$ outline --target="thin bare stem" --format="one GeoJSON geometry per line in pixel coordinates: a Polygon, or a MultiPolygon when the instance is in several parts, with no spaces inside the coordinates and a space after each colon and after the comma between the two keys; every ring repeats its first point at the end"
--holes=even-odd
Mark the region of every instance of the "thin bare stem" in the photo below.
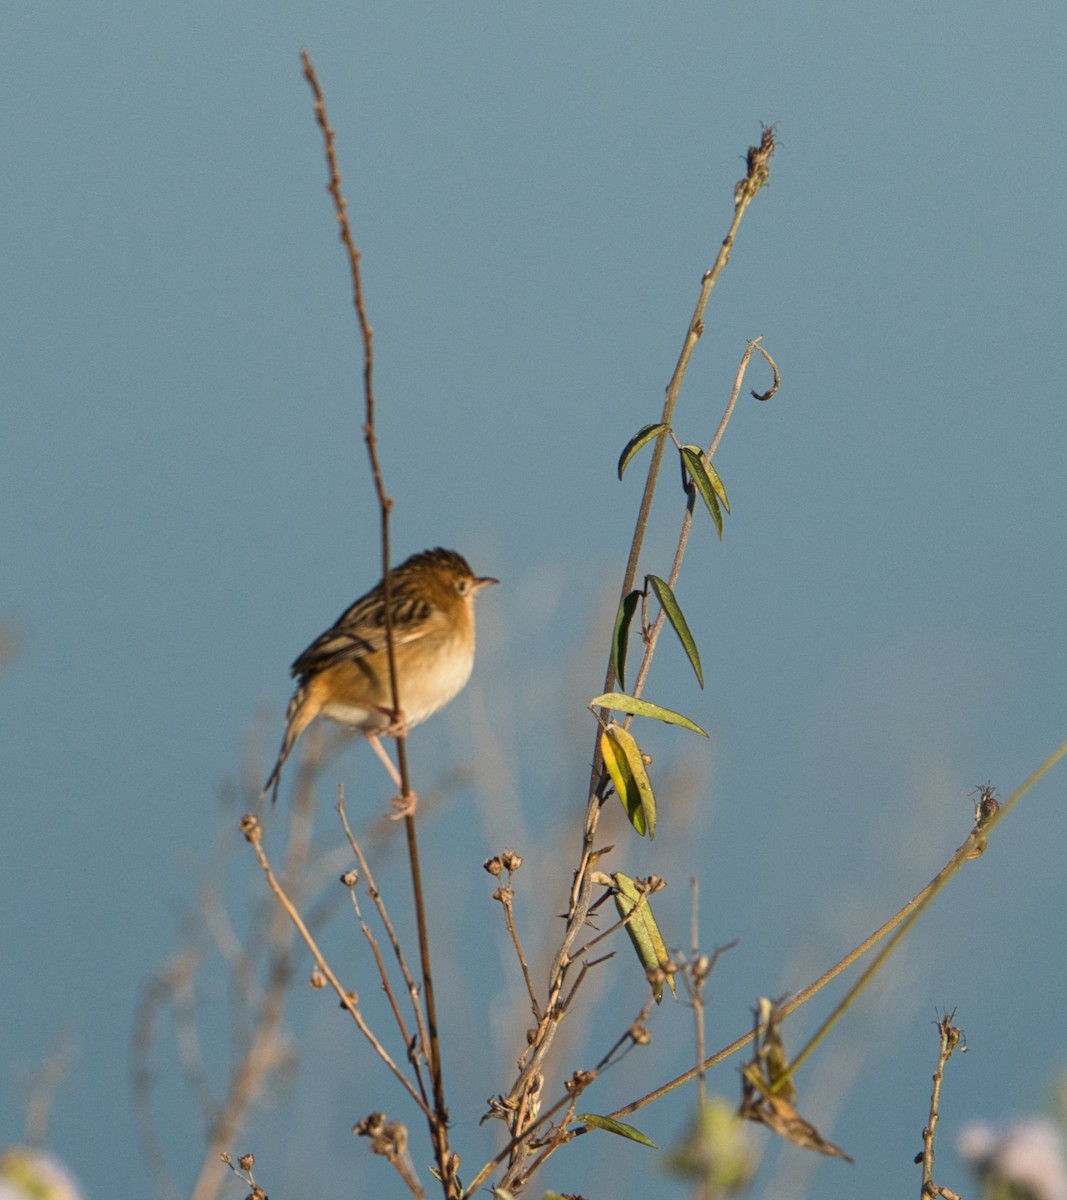
{"type": "MultiPolygon", "coordinates": [[[[893,930],[899,931],[863,974],[838,1008],[843,1011],[892,951],[933,899],[964,863],[981,855],[994,828],[1031,788],[1067,755],[1066,740],[1001,805],[992,799],[991,789],[983,787],[974,829],[934,879],[888,921],[819,978],[781,1007],[780,1018],[784,1020],[893,930]]],[[[757,1028],[746,1033],[693,1068],[609,1115],[620,1119],[654,1102],[695,1078],[701,1069],[708,1070],[750,1044],[761,1029],[757,1028]]],[[[841,1014],[837,1010],[793,1061],[789,1076],[823,1037],[828,1025],[841,1014]]]]}
{"type": "MultiPolygon", "coordinates": [[[[305,76],[314,96],[316,117],[323,134],[330,177],[328,188],[333,200],[342,240],[348,253],[353,286],[353,297],[363,342],[363,372],[365,407],[363,433],[379,503],[380,518],[386,645],[394,713],[403,713],[396,664],[393,618],[389,519],[393,503],[386,490],[378,453],[374,420],[375,400],[373,385],[373,331],[367,318],[360,268],[360,255],[351,232],[335,150],[335,137],[328,119],[324,97],[307,49],[301,53],[305,76]]],[[[421,870],[414,818],[410,812],[404,817],[421,963],[428,1038],[427,1048],[434,1095],[434,1113],[429,1127],[446,1196],[456,1197],[460,1190],[455,1178],[455,1166],[447,1135],[448,1112],[446,1107],[421,870]]],[[[402,801],[412,800],[404,735],[396,737],[402,801]]]]}
{"type": "Polygon", "coordinates": [[[574,1072],[567,1086],[571,1101],[557,1130],[542,1151],[526,1169],[515,1185],[520,1188],[524,1187],[550,1156],[563,1145],[569,1143],[580,1132],[584,1132],[590,1126],[583,1126],[581,1130],[568,1129],[581,1094],[599,1078],[606,1070],[620,1062],[636,1046],[648,1044],[649,1038],[646,1025],[652,1002],[650,997],[629,1027],[606,1052],[592,1070],[574,1072]]]}
{"type": "Polygon", "coordinates": [[[944,1068],[961,1040],[961,1032],[954,1024],[955,1010],[951,1013],[946,1013],[937,1023],[940,1041],[938,1063],[934,1074],[928,1121],[923,1131],[923,1165],[921,1197],[928,1197],[938,1191],[933,1182],[933,1167],[935,1156],[935,1138],[939,1115],[940,1099],[944,1068]]]}
{"type": "MultiPolygon", "coordinates": [[[[705,464],[710,462],[729,421],[735,406],[753,353],[758,350],[769,358],[759,345],[760,339],[756,338],[749,342],[742,356],[731,394],[719,426],[708,451],[702,456],[705,464]]],[[[666,615],[662,607],[651,628],[646,630],[642,658],[631,693],[638,697],[642,694],[666,615]]],[[[679,577],[692,524],[695,499],[695,487],[690,485],[688,499],[670,572],[667,579],[668,586],[673,590],[679,577]]],[[[626,717],[624,723],[627,728],[633,723],[632,715],[626,717]]]]}
{"type": "MultiPolygon", "coordinates": [[[[980,813],[975,825],[968,837],[934,878],[902,912],[907,914],[897,921],[897,927],[891,938],[863,972],[805,1046],[794,1058],[785,1077],[792,1076],[871,981],[935,898],[966,863],[978,857],[984,850],[990,828],[996,819],[996,814],[987,820],[980,813]]],[[[796,1010],[797,1002],[784,1007],[783,1017],[796,1010]]],[[[873,945],[873,939],[868,939],[867,945],[873,945]]]]}
{"type": "Polygon", "coordinates": [[[561,1014],[567,1012],[580,989],[587,975],[596,967],[614,957],[616,952],[612,951],[595,959],[583,961],[578,976],[570,990],[561,1000],[559,1006],[561,1014]]]}
{"type": "Polygon", "coordinates": [[[342,1006],[352,1017],[358,1028],[386,1066],[427,1117],[432,1119],[433,1115],[422,1098],[368,1026],[360,1010],[356,994],[343,988],[296,908],[274,873],[262,845],[262,831],[258,819],[253,814],[246,814],[241,823],[241,831],[253,849],[270,889],[296,928],[315,961],[317,968],[337,994],[342,1006]]]}
{"type": "MultiPolygon", "coordinates": [[[[573,961],[577,961],[587,955],[590,950],[611,936],[618,930],[628,925],[641,913],[648,902],[649,891],[642,891],[632,909],[612,924],[597,934],[581,947],[575,950],[573,956],[573,961]]],[[[608,891],[609,895],[614,893],[614,888],[608,891]]],[[[661,882],[655,890],[660,890],[661,882]]]]}
{"type": "MultiPolygon", "coordinates": [[[[193,923],[197,938],[209,937],[227,967],[244,1021],[235,1022],[233,1041],[235,1058],[226,1095],[220,1102],[213,1095],[199,1033],[195,983],[204,965],[204,952],[194,944],[180,951],[147,990],[139,1009],[131,1052],[132,1083],[141,1138],[160,1196],[179,1196],[180,1190],[171,1179],[153,1119],[149,1058],[154,1040],[157,1015],[167,1007],[172,1010],[184,1081],[201,1114],[208,1144],[192,1194],[200,1200],[213,1200],[223,1186],[224,1176],[218,1167],[219,1155],[238,1133],[267,1080],[286,1058],[287,1048],[282,1032],[282,1017],[291,979],[293,930],[285,914],[278,905],[263,905],[243,951],[219,900],[216,882],[224,868],[221,859],[208,874],[193,923]],[[263,986],[255,986],[257,974],[265,962],[263,986]]],[[[310,788],[298,785],[285,854],[285,876],[295,881],[302,877],[308,853],[314,798],[310,788]]]]}
{"type": "MultiPolygon", "coordinates": [[[[353,292],[353,300],[363,345],[363,378],[365,405],[365,415],[362,430],[367,450],[380,511],[385,633],[394,713],[401,713],[401,709],[392,622],[391,562],[389,518],[394,503],[386,490],[378,452],[375,425],[376,402],[373,384],[373,330],[367,315],[360,265],[361,257],[350,226],[347,202],[343,193],[335,143],[336,138],[328,117],[324,96],[307,48],[300,51],[305,77],[313,93],[316,118],[323,136],[329,176],[328,191],[333,201],[340,237],[348,256],[353,292]]],[[[397,737],[397,746],[403,796],[410,795],[403,737],[397,737]]]]}
{"type": "Polygon", "coordinates": [[[526,1182],[534,1176],[548,1158],[565,1143],[568,1127],[574,1116],[581,1093],[579,1092],[568,1097],[568,1101],[563,1119],[558,1124],[554,1133],[538,1155],[528,1164],[524,1173],[516,1182],[516,1186],[520,1188],[524,1186],[526,1182]]]}
{"type": "Polygon", "coordinates": [[[535,1020],[541,1021],[541,1013],[526,957],[523,950],[515,922],[513,908],[514,890],[510,883],[497,888],[492,897],[501,903],[507,929],[517,956],[527,990],[535,1020]]]}
{"type": "MultiPolygon", "coordinates": [[[[365,855],[348,822],[342,784],[339,788],[339,797],[337,807],[345,834],[358,863],[368,894],[374,903],[389,940],[409,997],[419,1032],[420,1045],[424,1052],[428,1044],[428,1034],[425,1024],[425,1018],[419,999],[417,986],[411,973],[394,927],[365,855]]],[[[406,1042],[409,1040],[401,1017],[397,1014],[399,1025],[406,1042]]]]}
{"type": "MultiPolygon", "coordinates": [[[[749,175],[736,189],[734,217],[714,263],[704,275],[698,299],[684,339],[677,363],[667,388],[660,423],[670,425],[682,383],[694,350],[705,329],[705,314],[713,289],[728,262],[737,232],[749,204],[766,181],[769,161],[775,147],[773,126],[766,129],[758,152],[763,157],[754,171],[751,147],[749,154],[749,175]]],[[[657,437],[640,504],[619,598],[628,594],[632,589],[666,442],[666,431],[657,437]]],[[[609,655],[603,691],[611,692],[615,681],[613,657],[609,655]]],[[[591,790],[595,788],[599,773],[595,761],[591,790]]]]}
{"type": "Polygon", "coordinates": [[[557,1113],[567,1108],[571,1101],[570,1094],[564,1096],[549,1108],[541,1112],[526,1125],[521,1133],[513,1136],[503,1148],[492,1158],[486,1162],[472,1181],[463,1191],[463,1200],[470,1200],[483,1186],[494,1169],[501,1165],[522,1146],[528,1143],[531,1136],[540,1128],[551,1121],[557,1113]]]}
{"type": "MultiPolygon", "coordinates": [[[[547,998],[541,1010],[545,1014],[520,1062],[520,1070],[503,1106],[511,1132],[516,1136],[502,1187],[510,1187],[525,1174],[522,1133],[534,1110],[528,1100],[540,1089],[543,1067],[550,1050],[562,1012],[566,976],[574,960],[572,949],[588,916],[592,885],[591,873],[598,856],[595,843],[601,804],[607,794],[600,739],[596,736],[581,851],[570,896],[564,933],[550,968],[547,998]]],[[[759,146],[749,148],[747,174],[735,189],[733,218],[713,265],[704,275],[693,315],[687,327],[678,361],[666,390],[661,422],[669,426],[693,350],[703,333],[706,308],[715,285],[730,256],[735,236],[748,205],[768,179],[769,162],[774,150],[774,128],[765,128],[759,146]]],[[[623,598],[632,590],[667,438],[665,430],[656,440],[634,530],[621,589],[623,598]]],[[[613,658],[609,655],[604,691],[611,691],[615,680],[613,658]]]]}
{"type": "Polygon", "coordinates": [[[403,1042],[408,1048],[408,1059],[412,1066],[420,1093],[428,1102],[428,1093],[425,1085],[421,1068],[421,1059],[418,1039],[410,1035],[399,1007],[378,941],[362,916],[356,891],[356,884],[354,880],[349,886],[351,902],[362,932],[371,949],[382,986],[391,1009],[403,1042]]]}
{"type": "MultiPolygon", "coordinates": [[[[467,1200],[480,1190],[494,1169],[503,1163],[521,1147],[529,1147],[534,1133],[550,1122],[557,1113],[566,1109],[572,1114],[577,1097],[605,1070],[617,1062],[636,1045],[646,1045],[650,1039],[645,1026],[652,1002],[650,997],[625,1033],[618,1038],[591,1071],[575,1071],[566,1086],[566,1093],[549,1108],[535,1117],[490,1160],[485,1164],[463,1193],[463,1200],[467,1200]]],[[[549,1141],[553,1151],[561,1145],[573,1139],[576,1131],[566,1131],[570,1115],[561,1123],[561,1131],[549,1141]]],[[[539,1156],[536,1163],[528,1167],[516,1186],[520,1186],[531,1177],[545,1156],[539,1156]]]]}
{"type": "MultiPolygon", "coordinates": [[[[961,851],[957,852],[937,876],[885,923],[814,981],[780,1006],[779,1017],[782,1021],[798,1009],[910,917],[916,917],[937,890],[935,886],[961,851]]],[[[751,1043],[763,1030],[763,1026],[757,1026],[681,1075],[612,1114],[613,1117],[621,1117],[638,1110],[659,1099],[730,1057],[751,1043]]],[[[806,1056],[825,1033],[828,1022],[793,1061],[783,1079],[792,1075],[801,1058],[806,1056]]],[[[841,1014],[835,1008],[834,1019],[841,1014]]]]}
{"type": "MultiPolygon", "coordinates": [[[[699,882],[696,876],[691,876],[691,957],[686,977],[689,982],[690,995],[694,1016],[694,1032],[697,1064],[702,1064],[705,1057],[705,1033],[703,985],[707,977],[699,947],[699,882]]],[[[706,1102],[706,1071],[699,1068],[697,1078],[697,1098],[699,1108],[702,1112],[706,1102]]]]}

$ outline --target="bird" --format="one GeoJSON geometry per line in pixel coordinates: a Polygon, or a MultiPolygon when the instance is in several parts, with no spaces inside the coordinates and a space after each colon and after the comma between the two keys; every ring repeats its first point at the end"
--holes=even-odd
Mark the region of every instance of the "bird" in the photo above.
{"type": "MultiPolygon", "coordinates": [[[[390,572],[391,619],[400,711],[394,709],[386,636],[384,580],[348,607],[331,627],[316,638],[293,662],[290,673],[298,682],[287,709],[284,735],[276,762],[260,795],[260,804],[269,793],[276,800],[283,766],[306,727],[320,715],[362,732],[386,767],[398,789],[402,787],[400,775],[380,740],[380,735],[402,736],[451,701],[464,688],[472,671],[475,647],[474,600],[479,591],[500,581],[492,577],[477,577],[459,553],[439,547],[415,554],[390,572]]],[[[394,800],[395,817],[412,815],[418,799],[412,795],[394,800]]]]}

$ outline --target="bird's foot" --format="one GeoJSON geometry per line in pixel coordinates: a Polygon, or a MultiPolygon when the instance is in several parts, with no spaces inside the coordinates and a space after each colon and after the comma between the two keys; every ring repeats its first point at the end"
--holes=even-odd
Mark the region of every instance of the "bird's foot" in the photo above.
{"type": "Polygon", "coordinates": [[[399,820],[414,816],[418,802],[417,794],[413,791],[409,791],[406,795],[397,795],[391,802],[391,811],[388,816],[392,820],[399,820]]]}
{"type": "Polygon", "coordinates": [[[403,710],[390,710],[387,714],[390,718],[390,723],[387,727],[384,732],[388,736],[394,738],[407,737],[410,731],[406,716],[403,710]]]}

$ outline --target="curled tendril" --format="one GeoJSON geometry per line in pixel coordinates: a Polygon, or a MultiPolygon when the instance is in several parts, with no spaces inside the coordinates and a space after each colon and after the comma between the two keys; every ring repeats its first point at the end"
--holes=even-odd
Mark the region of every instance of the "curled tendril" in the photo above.
{"type": "Polygon", "coordinates": [[[766,393],[760,393],[752,388],[751,395],[757,400],[765,402],[771,399],[779,389],[781,381],[778,368],[772,357],[760,344],[756,343],[755,347],[771,368],[773,373],[773,385],[766,393]]]}

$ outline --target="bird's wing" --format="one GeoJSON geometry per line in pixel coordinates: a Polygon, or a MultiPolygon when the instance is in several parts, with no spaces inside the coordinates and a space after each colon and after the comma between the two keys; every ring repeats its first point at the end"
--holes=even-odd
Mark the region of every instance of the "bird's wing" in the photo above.
{"type": "MultiPolygon", "coordinates": [[[[340,615],[335,624],[312,642],[293,663],[291,669],[293,676],[305,680],[310,676],[344,661],[363,659],[386,648],[385,606],[377,590],[358,600],[340,615]]],[[[393,629],[394,645],[400,645],[419,640],[434,628],[434,606],[427,601],[402,595],[393,600],[393,629]]]]}

